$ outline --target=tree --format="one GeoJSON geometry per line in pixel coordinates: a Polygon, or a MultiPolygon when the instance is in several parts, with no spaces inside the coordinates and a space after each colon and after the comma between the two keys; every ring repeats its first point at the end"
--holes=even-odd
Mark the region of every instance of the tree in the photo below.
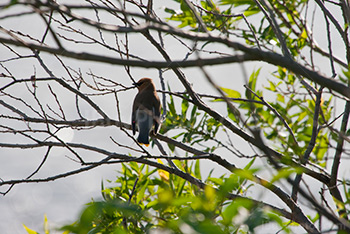
{"type": "Polygon", "coordinates": [[[346,164],[341,164],[349,155],[349,117],[350,79],[349,6],[347,1],[309,1],[247,0],[198,1],[180,0],[163,2],[143,1],[112,1],[106,0],[59,3],[61,1],[15,0],[1,6],[3,15],[0,40],[4,53],[11,55],[1,60],[1,140],[0,147],[24,154],[40,153],[42,159],[36,170],[26,178],[1,180],[2,194],[7,194],[15,184],[49,182],[108,164],[122,164],[121,172],[114,185],[102,188],[103,201],[92,202],[84,211],[76,223],[62,228],[77,233],[128,233],[142,233],[155,229],[186,233],[194,230],[200,233],[258,232],[268,223],[275,224],[276,231],[293,232],[291,226],[298,225],[307,233],[336,232],[349,233],[349,181],[343,174],[346,164]],[[131,127],[125,113],[131,107],[122,102],[131,85],[149,67],[158,73],[153,79],[161,84],[164,120],[159,134],[151,136],[153,145],[149,148],[139,145],[130,133],[131,127]],[[75,161],[76,169],[42,178],[35,177],[51,153],[61,147],[66,148],[69,160],[75,161]],[[83,137],[78,142],[65,139],[61,134],[68,129],[79,134],[92,135],[104,127],[103,141],[90,142],[83,137]],[[212,172],[204,174],[200,164],[210,161],[218,171],[226,171],[215,177],[212,172]],[[19,19],[32,21],[31,26],[25,29],[6,23],[19,19]],[[237,64],[235,75],[229,67],[217,76],[225,64],[237,64]],[[105,74],[108,65],[119,66],[117,70],[105,74]],[[274,198],[270,199],[255,195],[260,192],[274,198]],[[119,133],[116,137],[109,133],[110,129],[119,133]],[[245,88],[236,87],[243,79],[245,88]],[[207,89],[201,89],[206,84],[211,86],[207,89]]]}

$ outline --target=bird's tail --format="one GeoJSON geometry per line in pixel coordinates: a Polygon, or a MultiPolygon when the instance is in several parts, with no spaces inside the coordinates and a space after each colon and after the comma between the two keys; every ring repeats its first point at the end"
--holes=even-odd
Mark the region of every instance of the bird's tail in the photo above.
{"type": "Polygon", "coordinates": [[[147,146],[148,148],[149,144],[149,136],[146,134],[139,134],[138,139],[137,137],[137,141],[141,144],[143,144],[147,146]]]}

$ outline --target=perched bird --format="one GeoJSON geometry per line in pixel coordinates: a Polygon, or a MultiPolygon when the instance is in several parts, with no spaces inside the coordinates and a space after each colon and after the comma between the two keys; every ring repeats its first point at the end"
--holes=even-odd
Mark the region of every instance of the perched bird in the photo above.
{"type": "Polygon", "coordinates": [[[137,139],[138,142],[146,145],[147,147],[149,144],[149,134],[153,127],[153,133],[156,134],[160,125],[160,118],[161,106],[159,98],[156,92],[155,86],[151,78],[141,78],[138,82],[133,84],[138,88],[138,92],[139,91],[134,100],[132,112],[132,128],[134,136],[136,131],[136,126],[138,127],[139,135],[137,139]]]}

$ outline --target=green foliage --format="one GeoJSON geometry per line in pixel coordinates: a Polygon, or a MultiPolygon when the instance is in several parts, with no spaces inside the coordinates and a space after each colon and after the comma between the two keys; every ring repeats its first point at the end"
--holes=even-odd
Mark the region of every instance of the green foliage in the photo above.
{"type": "MultiPolygon", "coordinates": [[[[165,134],[165,133],[169,134],[175,130],[180,130],[180,132],[176,131],[178,133],[172,138],[177,139],[181,139],[181,142],[192,144],[190,145],[198,144],[214,139],[221,127],[221,123],[212,118],[208,114],[203,112],[199,112],[197,106],[193,105],[189,102],[189,98],[186,94],[183,98],[181,104],[181,109],[182,110],[178,111],[174,99],[172,95],[170,95],[170,101],[168,104],[168,110],[167,117],[162,126],[160,133],[165,134]]],[[[205,151],[211,152],[215,150],[216,146],[206,147],[205,151]]],[[[173,152],[174,146],[170,145],[168,146],[173,152]]]]}
{"type": "MultiPolygon", "coordinates": [[[[231,27],[234,21],[231,17],[226,17],[223,15],[229,15],[232,13],[230,8],[226,10],[221,11],[216,4],[212,1],[200,1],[200,7],[205,10],[201,17],[207,28],[207,30],[213,31],[219,29],[221,31],[226,32],[229,27],[231,27]]],[[[186,27],[190,27],[194,31],[198,30],[199,26],[193,12],[191,10],[187,5],[185,1],[180,1],[176,0],[174,1],[180,2],[180,6],[181,12],[169,8],[165,8],[165,12],[166,12],[172,15],[166,19],[174,21],[181,23],[177,26],[181,28],[186,27]]]]}
{"type": "MultiPolygon", "coordinates": [[[[291,90],[298,90],[300,86],[294,75],[289,73],[286,69],[280,68],[278,70],[274,75],[277,79],[276,81],[269,80],[269,86],[264,88],[275,94],[277,98],[269,104],[278,112],[291,128],[295,135],[298,145],[296,145],[291,135],[287,132],[285,127],[281,121],[273,115],[273,113],[266,107],[262,111],[257,113],[259,116],[259,121],[262,125],[264,130],[265,136],[272,141],[282,143],[280,150],[284,155],[289,155],[292,151],[294,155],[301,156],[306,149],[311,139],[315,106],[315,100],[307,98],[305,95],[298,94],[297,91],[289,94],[288,97],[279,92],[284,89],[291,90]]],[[[323,165],[325,156],[329,146],[329,132],[324,129],[320,129],[318,133],[315,146],[311,158],[312,161],[323,165]]],[[[318,121],[320,125],[327,123],[330,119],[333,108],[331,104],[332,96],[321,100],[321,110],[322,114],[318,121]]]]}
{"type": "MultiPolygon", "coordinates": [[[[202,0],[200,4],[200,13],[201,18],[208,31],[218,31],[224,33],[231,31],[237,32],[236,36],[243,38],[248,45],[256,45],[257,39],[260,43],[272,46],[281,46],[273,29],[261,12],[255,1],[247,0],[220,0],[218,6],[214,1],[202,0]],[[261,19],[259,27],[250,24],[250,31],[240,30],[237,26],[239,22],[246,24],[241,14],[235,15],[237,7],[242,8],[241,12],[246,17],[250,17],[261,13],[261,19]]],[[[308,1],[278,1],[274,0],[269,2],[279,13],[277,16],[282,22],[278,25],[286,41],[285,42],[292,56],[296,57],[300,55],[303,48],[308,47],[309,36],[307,31],[302,23],[295,20],[300,18],[300,11],[304,8],[308,1]],[[298,27],[302,30],[298,32],[292,27],[298,27]]],[[[180,12],[169,8],[165,8],[165,12],[171,15],[166,19],[179,23],[178,27],[182,28],[187,27],[194,31],[202,30],[193,12],[187,5],[185,1],[173,0],[180,3],[180,12]]]]}
{"type": "MultiPolygon", "coordinates": [[[[168,179],[156,176],[157,169],[150,171],[148,166],[132,162],[123,165],[122,170],[114,183],[113,187],[103,188],[102,193],[103,200],[90,202],[82,212],[77,222],[64,226],[60,230],[75,233],[145,233],[153,229],[167,230],[171,233],[187,233],[191,230],[201,233],[245,233],[252,232],[261,225],[272,222],[281,223],[278,215],[265,208],[258,205],[243,197],[232,200],[227,199],[228,193],[235,192],[242,195],[248,191],[244,186],[247,182],[245,178],[232,174],[227,177],[213,178],[209,176],[206,180],[208,185],[202,191],[185,180],[170,174],[168,179]]],[[[187,162],[175,161],[176,165],[182,170],[201,178],[199,160],[189,166],[187,162]]],[[[249,171],[254,159],[245,169],[249,171]]],[[[158,175],[163,171],[158,170],[158,175]]]]}

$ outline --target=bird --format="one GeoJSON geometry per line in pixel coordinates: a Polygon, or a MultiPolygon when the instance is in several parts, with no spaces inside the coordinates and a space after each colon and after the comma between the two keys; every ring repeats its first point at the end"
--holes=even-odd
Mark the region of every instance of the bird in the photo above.
{"type": "Polygon", "coordinates": [[[135,135],[137,126],[139,133],[137,140],[138,142],[147,146],[149,145],[149,135],[153,128],[153,133],[156,134],[160,126],[160,117],[161,107],[160,100],[157,94],[155,86],[151,78],[142,78],[137,82],[133,84],[138,88],[138,92],[134,99],[132,111],[132,127],[133,135],[135,135]]]}

